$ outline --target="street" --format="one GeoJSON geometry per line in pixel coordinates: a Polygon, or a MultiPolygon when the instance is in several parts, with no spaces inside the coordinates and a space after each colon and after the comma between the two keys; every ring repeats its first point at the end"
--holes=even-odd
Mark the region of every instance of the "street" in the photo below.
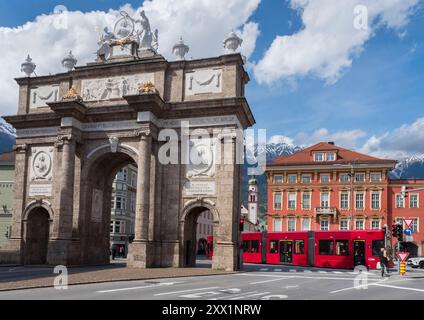
{"type": "MultiPolygon", "coordinates": [[[[53,288],[18,290],[0,292],[0,300],[14,299],[21,300],[31,299],[38,300],[66,300],[70,299],[117,300],[233,300],[306,300],[323,299],[327,300],[344,299],[348,300],[352,299],[379,300],[401,299],[405,300],[424,299],[424,272],[420,270],[409,271],[415,278],[401,277],[393,273],[389,277],[382,279],[377,271],[359,275],[351,270],[342,270],[246,264],[243,272],[237,274],[173,278],[149,280],[101,283],[69,286],[67,290],[60,290],[53,288]],[[366,277],[366,282],[360,281],[359,285],[366,285],[366,288],[355,288],[355,280],[362,280],[366,277]]],[[[5,276],[3,271],[2,277],[4,281],[5,276]]]]}

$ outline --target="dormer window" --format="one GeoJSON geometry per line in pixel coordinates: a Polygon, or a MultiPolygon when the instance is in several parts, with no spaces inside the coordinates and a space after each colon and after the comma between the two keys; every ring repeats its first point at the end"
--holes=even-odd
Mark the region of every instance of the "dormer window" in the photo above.
{"type": "Polygon", "coordinates": [[[314,160],[317,161],[324,161],[324,153],[315,153],[314,156],[314,160]]]}
{"type": "Polygon", "coordinates": [[[335,154],[333,153],[327,153],[326,156],[326,160],[329,161],[335,161],[335,154]]]}

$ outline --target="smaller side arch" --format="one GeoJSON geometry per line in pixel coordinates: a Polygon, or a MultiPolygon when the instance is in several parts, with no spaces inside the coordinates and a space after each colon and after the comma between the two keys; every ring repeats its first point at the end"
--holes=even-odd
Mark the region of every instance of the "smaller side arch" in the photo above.
{"type": "Polygon", "coordinates": [[[204,208],[208,210],[212,213],[213,219],[213,223],[216,224],[220,222],[220,218],[219,213],[215,206],[213,202],[209,200],[199,199],[201,200],[192,200],[186,203],[183,209],[182,214],[180,218],[180,223],[184,223],[186,220],[188,214],[190,214],[193,209],[200,208],[204,208]]]}
{"type": "Polygon", "coordinates": [[[34,200],[29,203],[26,207],[24,211],[23,217],[22,221],[27,221],[29,215],[34,209],[38,208],[42,208],[46,210],[49,216],[49,222],[53,221],[54,213],[50,203],[48,201],[44,200],[34,200]]]}

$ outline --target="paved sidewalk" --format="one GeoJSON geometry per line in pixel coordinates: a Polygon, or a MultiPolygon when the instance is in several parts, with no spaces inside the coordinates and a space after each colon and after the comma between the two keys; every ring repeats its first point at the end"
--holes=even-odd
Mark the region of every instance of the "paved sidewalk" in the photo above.
{"type": "MultiPolygon", "coordinates": [[[[90,271],[90,268],[85,268],[85,270],[81,270],[81,268],[69,268],[68,285],[123,281],[143,280],[152,279],[197,276],[218,275],[231,274],[234,272],[214,271],[208,268],[159,268],[147,269],[125,268],[109,268],[101,270],[96,270],[90,271]]],[[[29,279],[14,281],[0,282],[0,291],[22,289],[49,287],[54,286],[54,280],[58,275],[54,274],[51,268],[51,275],[44,275],[37,277],[32,277],[29,279]]],[[[20,271],[25,273],[25,270],[20,271]]]]}

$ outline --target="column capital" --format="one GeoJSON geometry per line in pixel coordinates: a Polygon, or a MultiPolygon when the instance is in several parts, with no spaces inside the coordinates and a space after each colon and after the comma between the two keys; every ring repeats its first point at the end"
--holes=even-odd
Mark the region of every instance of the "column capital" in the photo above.
{"type": "Polygon", "coordinates": [[[13,150],[17,153],[26,153],[27,149],[28,149],[28,145],[26,144],[16,144],[18,145],[14,145],[13,150]]]}

